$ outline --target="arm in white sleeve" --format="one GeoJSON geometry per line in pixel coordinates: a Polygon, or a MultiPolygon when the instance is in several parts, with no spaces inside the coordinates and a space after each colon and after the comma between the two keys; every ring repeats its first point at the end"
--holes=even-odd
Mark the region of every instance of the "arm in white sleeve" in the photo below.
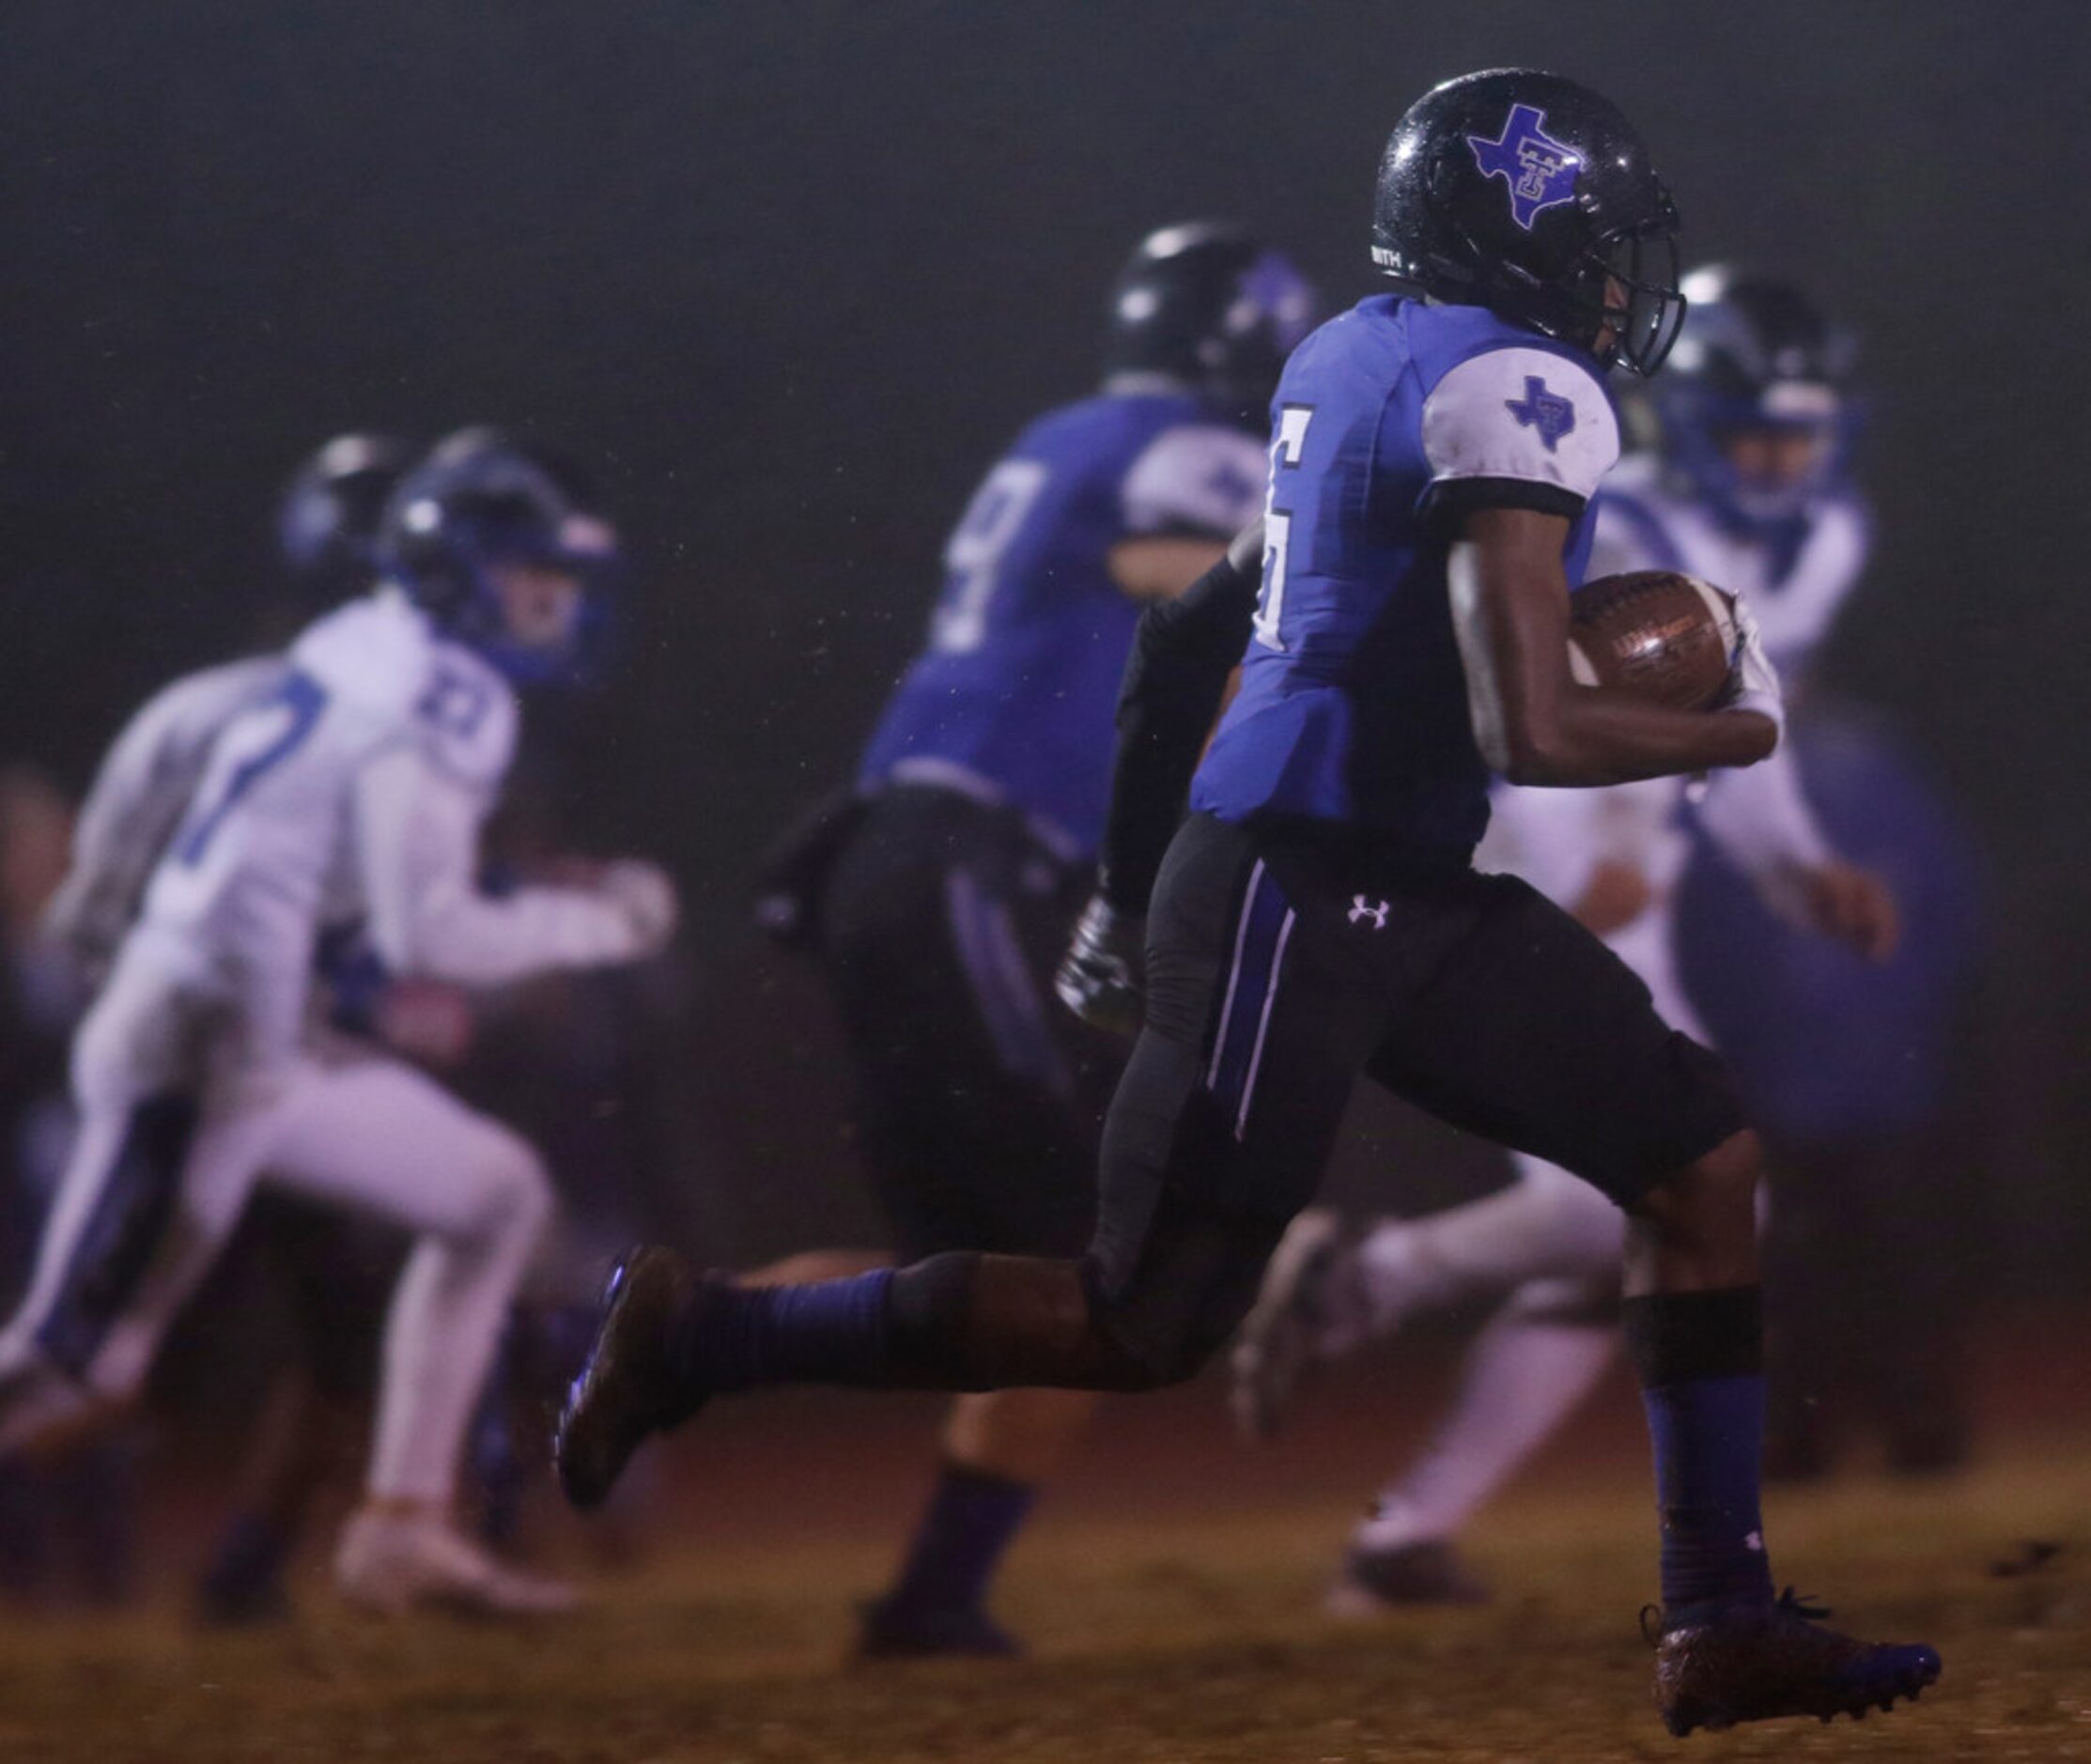
{"type": "Polygon", "coordinates": [[[132,920],[156,852],[143,852],[129,843],[98,778],[96,790],[77,818],[70,863],[65,877],[43,910],[42,928],[82,961],[97,966],[110,959],[132,920]]]}
{"type": "Polygon", "coordinates": [[[573,889],[528,888],[500,898],[484,894],[476,883],[478,831],[488,803],[482,792],[433,766],[417,748],[403,746],[386,750],[364,766],[356,781],[355,828],[373,944],[391,970],[472,984],[499,984],[551,969],[590,967],[628,961],[647,952],[643,934],[627,909],[601,894],[573,889]]]}
{"type": "Polygon", "coordinates": [[[109,959],[137,912],[148,877],[172,838],[202,777],[216,735],[237,714],[280,680],[285,670],[280,658],[263,657],[225,664],[184,676],[159,691],[124,726],[103,758],[76,819],[68,874],[45,909],[44,929],[86,962],[97,965],[109,959]]]}
{"type": "Polygon", "coordinates": [[[1700,824],[1731,861],[1759,883],[1785,871],[1817,869],[1834,859],[1832,848],[1805,797],[1796,761],[1784,742],[1758,766],[1717,772],[1696,812],[1700,824]]]}

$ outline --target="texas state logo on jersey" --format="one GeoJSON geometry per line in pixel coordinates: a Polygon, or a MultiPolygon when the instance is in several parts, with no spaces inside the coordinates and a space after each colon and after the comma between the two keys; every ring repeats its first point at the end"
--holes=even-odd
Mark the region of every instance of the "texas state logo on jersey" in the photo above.
{"type": "Polygon", "coordinates": [[[860,769],[866,787],[908,777],[982,789],[1020,807],[1061,837],[1072,856],[1095,849],[1107,808],[1116,696],[1140,608],[1110,577],[1110,549],[1129,536],[1191,534],[1225,540],[1253,518],[1264,485],[1262,440],[1220,421],[1207,405],[1185,393],[1108,391],[1035,421],[980,485],[945,548],[945,586],[932,619],[928,644],[891,700],[860,769]]]}
{"type": "Polygon", "coordinates": [[[1193,786],[1193,806],[1232,822],[1283,814],[1386,828],[1420,852],[1465,854],[1487,826],[1489,774],[1472,737],[1465,678],[1452,627],[1445,566],[1451,516],[1469,506],[1526,505],[1571,521],[1563,560],[1572,587],[1582,580],[1594,527],[1588,501],[1619,455],[1617,416],[1593,360],[1474,307],[1428,305],[1382,295],[1324,324],[1291,357],[1273,405],[1263,581],[1240,689],[1193,786]]]}
{"type": "Polygon", "coordinates": [[[1712,508],[1672,481],[1656,455],[1638,455],[1624,461],[1607,481],[1595,505],[1597,523],[1592,569],[1600,575],[1651,567],[1681,571],[1742,594],[1758,621],[1768,651],[1789,687],[1803,674],[1866,566],[1871,548],[1871,520],[1862,499],[1846,489],[1814,500],[1791,520],[1768,523],[1744,531],[1725,523],[1712,508]]]}

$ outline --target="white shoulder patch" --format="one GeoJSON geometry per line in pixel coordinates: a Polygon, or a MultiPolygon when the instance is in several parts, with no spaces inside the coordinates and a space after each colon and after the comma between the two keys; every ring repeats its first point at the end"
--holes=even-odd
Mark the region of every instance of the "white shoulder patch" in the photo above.
{"type": "Polygon", "coordinates": [[[1261,504],[1265,485],[1266,462],[1263,446],[1248,433],[1219,425],[1186,425],[1167,429],[1150,443],[1126,473],[1122,491],[1123,515],[1127,531],[1135,534],[1189,531],[1230,538],[1253,518],[1261,504]]]}
{"type": "Polygon", "coordinates": [[[1424,402],[1420,436],[1435,480],[1506,478],[1551,486],[1587,501],[1619,456],[1617,419],[1595,373],[1548,350],[1510,347],[1468,358],[1445,374],[1424,402]]]}

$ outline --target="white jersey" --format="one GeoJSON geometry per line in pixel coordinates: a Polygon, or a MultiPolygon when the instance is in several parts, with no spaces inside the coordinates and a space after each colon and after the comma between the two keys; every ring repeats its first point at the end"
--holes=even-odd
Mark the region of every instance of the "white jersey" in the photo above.
{"type": "MultiPolygon", "coordinates": [[[[1769,652],[1788,682],[1804,670],[1856,581],[1868,556],[1868,528],[1862,507],[1850,498],[1825,499],[1814,505],[1790,557],[1728,531],[1665,480],[1654,456],[1641,454],[1620,463],[1599,494],[1589,578],[1655,567],[1681,570],[1742,594],[1758,621],[1769,652]]],[[[1517,873],[1563,906],[1573,908],[1601,860],[1640,871],[1652,891],[1649,919],[1659,919],[1689,857],[1689,840],[1682,827],[1684,780],[1662,778],[1596,791],[1497,787],[1488,835],[1476,858],[1481,867],[1517,873]]],[[[1828,848],[1801,793],[1797,770],[1784,749],[1758,766],[1718,774],[1695,813],[1709,833],[1746,873],[1761,875],[1786,863],[1811,865],[1826,859],[1828,848]]],[[[1642,940],[1631,925],[1615,939],[1631,951],[1642,940]]]]}
{"type": "Polygon", "coordinates": [[[262,656],[219,665],[182,676],[155,694],[123,727],[101,762],[77,818],[69,874],[45,911],[45,928],[90,968],[104,967],[137,915],[147,882],[201,781],[217,735],[235,716],[278,689],[289,666],[282,656],[262,656]]]}
{"type": "Polygon", "coordinates": [[[477,836],[513,758],[519,713],[509,683],[473,652],[446,639],[397,590],[384,589],[318,620],[291,645],[275,686],[224,723],[179,826],[151,875],[133,938],[151,948],[153,965],[234,1034],[240,1065],[267,1067],[290,1056],[300,1037],[318,927],[364,918],[378,954],[393,971],[491,984],[550,967],[627,960],[639,949],[630,915],[609,900],[577,890],[526,890],[495,901],[476,890],[477,836]]]}
{"type": "Polygon", "coordinates": [[[1742,596],[1756,617],[1767,650],[1789,689],[1804,674],[1867,564],[1870,549],[1870,522],[1864,505],[1850,494],[1820,498],[1808,505],[1791,549],[1736,534],[1721,524],[1708,508],[1665,476],[1656,456],[1643,454],[1623,460],[1607,480],[1599,503],[1589,577],[1650,567],[1683,571],[1742,596]]]}
{"type": "Polygon", "coordinates": [[[317,622],[278,659],[178,682],[133,722],[104,766],[79,892],[129,898],[139,852],[160,849],[139,912],[73,1042],[72,1077],[82,1125],[45,1219],[28,1288],[0,1334],[0,1454],[48,1436],[137,1391],[164,1331],[231,1234],[257,1181],[390,1220],[418,1238],[394,1297],[369,1485],[374,1501],[448,1509],[460,1445],[513,1292],[551,1205],[550,1185],[532,1148],[403,1063],[302,1044],[314,948],[321,923],[363,916],[379,955],[396,971],[493,983],[546,968],[630,960],[658,947],[673,921],[673,891],[643,865],[612,868],[599,891],[532,889],[494,901],[476,890],[478,832],[514,755],[519,708],[509,685],[477,655],[448,641],[397,591],[382,590],[317,622]],[[170,834],[166,806],[185,801],[170,834]]]}
{"type": "Polygon", "coordinates": [[[1498,785],[1493,795],[1491,825],[1475,856],[1478,868],[1517,874],[1561,905],[1573,909],[1601,862],[1636,870],[1649,883],[1654,905],[1664,903],[1681,876],[1689,856],[1689,839],[1678,822],[1683,784],[1676,778],[1658,778],[1599,789],[1498,785]]]}

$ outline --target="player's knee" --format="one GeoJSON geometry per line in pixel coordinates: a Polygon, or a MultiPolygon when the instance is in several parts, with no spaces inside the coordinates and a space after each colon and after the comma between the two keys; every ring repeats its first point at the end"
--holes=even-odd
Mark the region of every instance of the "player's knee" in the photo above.
{"type": "Polygon", "coordinates": [[[1231,1307],[1193,1311],[1171,1310],[1168,1315],[1145,1314],[1138,1305],[1093,1307],[1092,1327],[1106,1371],[1099,1383],[1106,1388],[1127,1391],[1154,1390],[1186,1382],[1200,1372],[1230,1338],[1240,1320],[1241,1310],[1231,1307]]]}
{"type": "Polygon", "coordinates": [[[477,1184],[482,1202],[477,1210],[480,1234],[503,1241],[534,1241],[549,1220],[554,1205],[553,1188],[540,1155],[525,1140],[504,1130],[489,1135],[478,1157],[477,1184]]]}
{"type": "Polygon", "coordinates": [[[1697,1202],[1709,1209],[1738,1214],[1745,1219],[1753,1219],[1764,1162],[1762,1144],[1755,1133],[1745,1129],[1734,1135],[1687,1168],[1686,1176],[1697,1202]]]}
{"type": "Polygon", "coordinates": [[[534,1240],[548,1223],[555,1207],[555,1197],[550,1176],[539,1155],[526,1148],[526,1155],[512,1168],[507,1208],[515,1231],[534,1240]]]}
{"type": "Polygon", "coordinates": [[[1501,1314],[1521,1325],[1585,1328],[1618,1326],[1621,1295],[1620,1278],[1616,1269],[1607,1277],[1586,1276],[1526,1281],[1512,1295],[1501,1314]]]}
{"type": "Polygon", "coordinates": [[[1635,1210],[1665,1231],[1705,1240],[1754,1233],[1757,1196],[1764,1163],[1761,1142],[1754,1133],[1744,1129],[1654,1185],[1635,1210]]]}

